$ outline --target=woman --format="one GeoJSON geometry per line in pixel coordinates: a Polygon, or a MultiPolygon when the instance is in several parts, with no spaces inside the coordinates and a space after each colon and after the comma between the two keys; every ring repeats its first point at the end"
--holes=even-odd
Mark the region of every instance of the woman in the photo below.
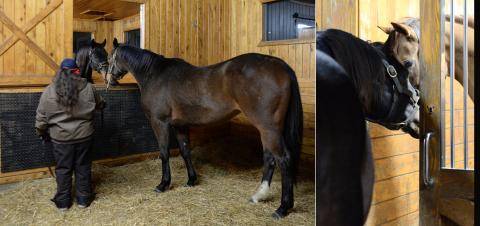
{"type": "Polygon", "coordinates": [[[36,121],[35,125],[37,134],[44,140],[53,142],[54,151],[53,151],[56,162],[56,171],[57,192],[52,200],[60,210],[66,210],[71,207],[72,203],[71,191],[72,185],[72,174],[75,173],[76,198],[78,206],[82,208],[88,207],[94,198],[91,183],[91,164],[90,151],[93,142],[94,124],[93,122],[95,109],[102,109],[104,106],[104,102],[96,92],[92,84],[88,83],[86,79],[80,77],[80,72],[73,59],[65,59],[62,63],[60,69],[50,85],[45,89],[41,96],[37,110],[36,121]]]}

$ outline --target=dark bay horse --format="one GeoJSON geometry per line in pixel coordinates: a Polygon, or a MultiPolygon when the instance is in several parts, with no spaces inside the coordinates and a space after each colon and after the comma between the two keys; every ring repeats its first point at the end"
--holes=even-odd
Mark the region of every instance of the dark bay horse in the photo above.
{"type": "Polygon", "coordinates": [[[94,39],[92,39],[89,46],[82,46],[75,55],[75,59],[76,63],[80,70],[82,77],[87,79],[88,82],[93,83],[92,73],[92,69],[100,73],[105,77],[108,69],[108,54],[105,49],[106,39],[101,43],[97,43],[94,39]]]}
{"type": "Polygon", "coordinates": [[[410,84],[408,68],[396,59],[387,49],[377,48],[362,40],[357,38],[350,34],[339,30],[331,29],[317,33],[316,74],[316,190],[317,225],[363,225],[367,218],[372,198],[374,179],[374,172],[373,159],[365,119],[377,122],[391,129],[400,129],[412,117],[418,109],[419,92],[410,84]]]}
{"type": "Polygon", "coordinates": [[[282,179],[282,188],[281,205],[272,215],[276,218],[284,217],[294,205],[293,189],[298,163],[303,133],[303,113],[299,88],[295,73],[282,59],[254,53],[241,55],[221,63],[205,67],[196,67],[180,59],[163,57],[147,50],[119,44],[115,38],[107,78],[108,82],[121,79],[126,73],[131,72],[138,83],[141,93],[141,103],[146,116],[150,121],[159,145],[163,173],[161,182],[156,188],[156,192],[163,192],[168,189],[171,181],[169,161],[168,138],[170,125],[174,128],[179,145],[181,154],[185,161],[188,174],[187,186],[193,186],[198,178],[192,165],[188,143],[187,132],[189,126],[209,124],[228,120],[243,111],[250,121],[260,132],[264,153],[264,169],[261,184],[250,200],[255,203],[266,199],[275,165],[279,166],[282,179]]]}

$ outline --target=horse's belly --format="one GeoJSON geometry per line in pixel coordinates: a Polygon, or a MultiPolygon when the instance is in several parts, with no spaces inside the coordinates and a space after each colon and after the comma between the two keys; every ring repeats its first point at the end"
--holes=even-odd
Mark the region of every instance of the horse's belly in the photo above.
{"type": "Polygon", "coordinates": [[[172,123],[178,125],[203,125],[207,124],[218,123],[229,120],[241,112],[233,107],[217,107],[211,108],[213,107],[195,106],[191,106],[186,108],[178,109],[173,109],[172,114],[172,123]]]}

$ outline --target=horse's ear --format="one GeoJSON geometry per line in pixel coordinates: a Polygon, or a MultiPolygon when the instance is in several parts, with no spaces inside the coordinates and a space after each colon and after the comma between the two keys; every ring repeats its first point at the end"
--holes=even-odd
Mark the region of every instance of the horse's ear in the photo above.
{"type": "Polygon", "coordinates": [[[117,48],[119,45],[117,38],[114,38],[113,43],[114,48],[117,48]]]}
{"type": "Polygon", "coordinates": [[[106,39],[104,39],[104,41],[99,45],[103,48],[104,48],[106,44],[106,39]]]}
{"type": "Polygon", "coordinates": [[[378,26],[377,27],[387,34],[389,34],[395,29],[392,27],[378,26]]]}
{"type": "Polygon", "coordinates": [[[394,29],[399,32],[404,34],[409,37],[414,37],[416,36],[414,30],[410,27],[407,25],[401,23],[393,22],[391,23],[394,29]]]}

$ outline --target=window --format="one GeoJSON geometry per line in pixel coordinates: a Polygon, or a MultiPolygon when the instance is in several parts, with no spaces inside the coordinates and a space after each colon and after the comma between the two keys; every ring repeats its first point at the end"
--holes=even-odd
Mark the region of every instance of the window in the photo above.
{"type": "Polygon", "coordinates": [[[125,42],[127,45],[134,46],[140,48],[140,39],[141,41],[140,29],[136,29],[134,30],[126,31],[125,34],[125,42]]]}
{"type": "Polygon", "coordinates": [[[81,47],[90,45],[90,44],[92,37],[92,33],[90,32],[74,32],[73,39],[73,48],[75,55],[81,47]]]}
{"type": "Polygon", "coordinates": [[[263,4],[263,41],[287,40],[292,39],[313,39],[315,35],[315,0],[280,0],[278,1],[268,2],[263,4]]]}

